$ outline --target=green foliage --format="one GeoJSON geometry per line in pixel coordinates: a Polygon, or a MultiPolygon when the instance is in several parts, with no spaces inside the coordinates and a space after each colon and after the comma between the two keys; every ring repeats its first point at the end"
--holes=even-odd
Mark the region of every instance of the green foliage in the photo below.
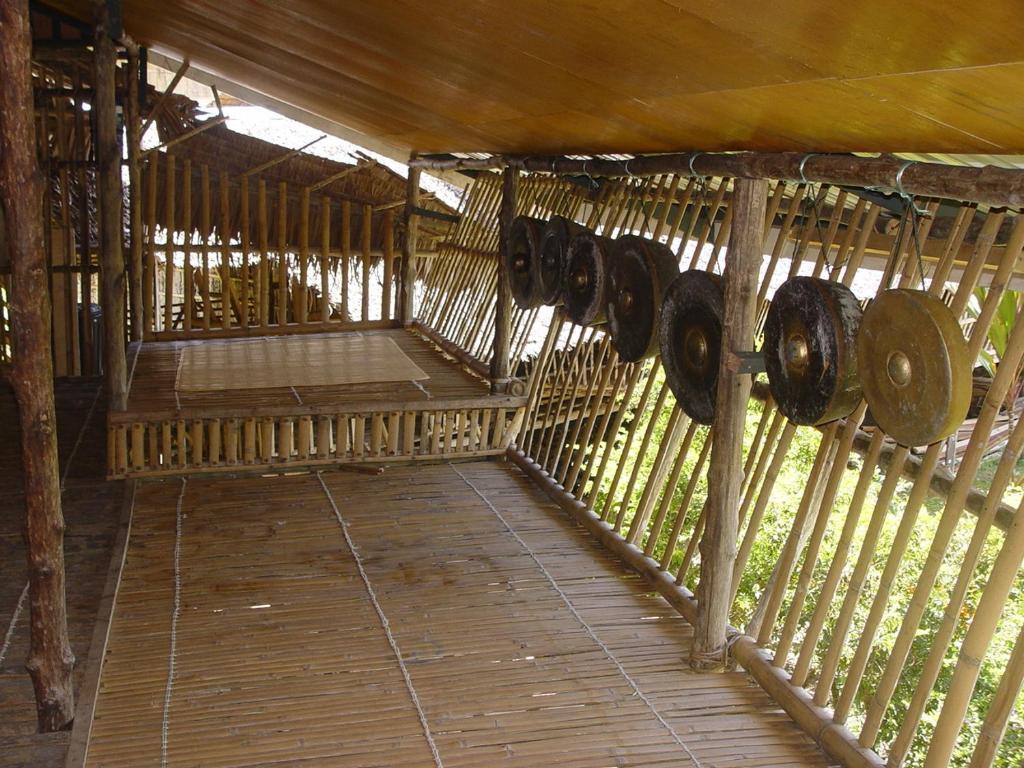
{"type": "MultiPolygon", "coordinates": [[[[670,393],[658,398],[665,382],[659,368],[645,407],[640,408],[642,383],[631,396],[621,428],[605,446],[610,453],[608,469],[596,494],[594,508],[613,523],[621,517],[621,532],[626,533],[650,479],[676,403],[670,393]],[[623,453],[629,431],[634,430],[633,453],[623,453]],[[636,452],[649,430],[650,446],[641,455],[636,452]]],[[[772,486],[740,580],[731,623],[742,628],[754,613],[789,536],[822,441],[819,430],[797,428],[780,472],[764,477],[772,486]]],[[[859,731],[916,588],[944,512],[944,502],[933,496],[919,509],[862,677],[846,723],[855,733],[859,731]]],[[[882,724],[877,743],[882,754],[898,732],[941,623],[976,521],[974,514],[963,513],[955,527],[903,671],[882,724]]],[[[709,431],[699,428],[684,459],[678,483],[658,492],[654,509],[665,505],[661,493],[670,493],[667,517],[651,550],[675,574],[707,497],[706,466],[697,473],[694,492],[685,509],[680,505],[709,431]],[[666,557],[670,533],[679,515],[683,515],[682,534],[666,557]]],[[[831,693],[832,702],[839,696],[901,520],[906,513],[913,484],[901,480],[889,504],[876,512],[882,515],[877,543],[871,548],[867,576],[860,593],[853,593],[854,613],[831,693]]],[[[1006,606],[999,629],[983,663],[954,763],[965,766],[1024,620],[1024,585],[1019,583],[1006,606]]],[[[988,535],[963,608],[956,617],[952,643],[942,662],[938,681],[927,703],[917,737],[904,763],[911,768],[922,765],[957,659],[957,653],[1003,541],[1001,530],[988,535]]],[[[797,653],[818,603],[817,596],[837,548],[863,464],[854,454],[842,477],[798,622],[793,653],[797,653]]],[[[824,608],[827,616],[811,670],[819,670],[827,648],[841,639],[835,636],[836,619],[875,509],[883,474],[875,467],[856,525],[837,597],[824,608]]],[[[1024,695],[1020,696],[996,764],[1002,768],[1024,765],[1024,695]]],[[[752,401],[748,410],[744,456],[750,449],[764,414],[764,405],[752,401]]],[[[986,491],[999,459],[997,454],[984,461],[975,479],[975,486],[986,491]]],[[[994,326],[1013,321],[1017,298],[1001,304],[994,326]]],[[[699,551],[695,553],[682,582],[693,590],[699,573],[699,551]]],[[[996,330],[991,344],[996,358],[1005,350],[1005,334],[996,330]]],[[[1022,487],[1013,483],[1003,497],[1014,504],[1024,495],[1022,487]]],[[[798,560],[788,595],[803,564],[798,560]]],[[[648,545],[643,533],[636,541],[640,547],[648,545]]],[[[671,456],[665,468],[666,476],[675,457],[671,456]]],[[[1024,475],[1024,461],[1015,476],[1024,475]]],[[[789,596],[781,615],[789,611],[789,596]]]]}
{"type": "MultiPolygon", "coordinates": [[[[1018,291],[1006,290],[1000,299],[987,334],[987,345],[982,348],[979,362],[991,376],[995,376],[996,367],[1005,353],[1009,337],[1014,325],[1019,308],[1021,295],[1018,291]]],[[[969,314],[976,318],[980,315],[981,310],[988,295],[988,288],[980,287],[975,290],[968,307],[969,314]]]]}

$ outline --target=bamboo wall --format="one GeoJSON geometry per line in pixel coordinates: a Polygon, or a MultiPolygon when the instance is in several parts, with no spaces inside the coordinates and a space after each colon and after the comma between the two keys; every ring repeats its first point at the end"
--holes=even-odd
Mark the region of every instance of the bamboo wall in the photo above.
{"type": "Polygon", "coordinates": [[[375,207],[319,193],[319,185],[297,186],[281,181],[268,183],[258,174],[231,174],[166,153],[149,152],[143,167],[143,324],[145,338],[166,340],[266,333],[336,330],[352,327],[382,327],[392,324],[397,306],[395,206],[375,207]]]}
{"type": "MultiPolygon", "coordinates": [[[[928,765],[991,765],[1009,722],[1012,731],[1002,753],[1019,755],[1024,707],[1018,697],[1024,670],[1021,512],[1002,502],[1024,445],[1024,421],[1013,421],[993,474],[975,487],[976,475],[1024,358],[1024,324],[1019,313],[995,377],[983,398],[965,452],[952,462],[943,443],[911,451],[864,424],[864,403],[850,418],[818,428],[797,427],[778,414],[763,384],[755,387],[746,439],[740,534],[731,619],[735,651],[797,721],[823,743],[854,743],[844,755],[855,764],[900,766],[911,749],[928,752],[928,765]],[[777,481],[797,461],[812,466],[795,497],[777,481]],[[995,689],[975,686],[980,669],[997,682],[995,689]]],[[[530,384],[530,405],[517,447],[605,523],[622,553],[653,575],[659,589],[688,611],[698,576],[707,468],[713,432],[691,421],[676,405],[658,360],[619,364],[604,327],[576,327],[554,312],[530,384]]],[[[758,335],[775,286],[798,271],[853,285],[862,301],[870,264],[879,288],[928,286],[960,316],[976,358],[1024,248],[1024,218],[960,204],[932,238],[933,218],[906,215],[899,227],[882,227],[882,206],[841,190],[779,182],[771,185],[759,297],[758,335]],[[980,283],[988,287],[983,299],[970,299],[980,283]]],[[[519,213],[569,215],[603,233],[636,233],[676,245],[681,267],[721,271],[730,220],[728,180],[667,176],[650,179],[623,179],[609,185],[593,205],[585,204],[569,185],[544,177],[524,177],[519,213]]],[[[492,285],[499,181],[484,174],[463,200],[463,223],[427,281],[423,316],[447,337],[482,357],[488,348],[489,323],[472,321],[493,311],[489,303],[472,300],[474,284],[492,285]]],[[[538,313],[515,312],[515,349],[522,350],[538,313]]],[[[918,200],[914,203],[934,214],[937,201],[918,200]]]]}

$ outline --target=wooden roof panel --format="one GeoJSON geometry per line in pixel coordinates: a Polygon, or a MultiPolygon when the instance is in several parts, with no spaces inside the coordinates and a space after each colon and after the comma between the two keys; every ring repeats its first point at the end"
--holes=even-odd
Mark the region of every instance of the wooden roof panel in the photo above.
{"type": "MultiPolygon", "coordinates": [[[[123,0],[127,30],[141,42],[190,59],[204,70],[402,149],[422,151],[641,151],[700,149],[943,152],[1024,152],[1024,122],[1018,117],[1024,60],[1024,16],[1014,0],[956,4],[919,0],[830,3],[819,0],[518,0],[509,3],[490,0],[378,0],[373,3],[325,3],[312,0],[123,0]]],[[[86,19],[90,0],[54,0],[57,7],[86,19]]]]}

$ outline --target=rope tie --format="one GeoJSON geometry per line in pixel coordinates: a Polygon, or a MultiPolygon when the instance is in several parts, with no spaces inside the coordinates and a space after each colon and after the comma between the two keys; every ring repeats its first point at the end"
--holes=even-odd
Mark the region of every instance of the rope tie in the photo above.
{"type": "Polygon", "coordinates": [[[183,525],[183,502],[187,487],[187,478],[182,477],[180,490],[176,506],[175,542],[173,560],[173,571],[174,591],[168,662],[168,673],[164,696],[161,730],[161,768],[166,768],[168,762],[169,713],[176,670],[177,627],[181,610],[181,575],[180,562],[183,525]]]}
{"type": "Polygon", "coordinates": [[[380,603],[358,552],[348,530],[348,524],[344,519],[328,487],[322,477],[322,472],[318,471],[316,475],[342,531],[343,537],[356,565],[365,589],[378,617],[392,651],[397,661],[408,692],[415,707],[425,737],[437,768],[444,768],[438,749],[433,739],[426,716],[397,642],[391,630],[389,621],[380,603]]]}
{"type": "Polygon", "coordinates": [[[599,637],[581,615],[537,556],[534,551],[511,526],[500,512],[491,502],[471,481],[449,462],[448,465],[463,481],[487,506],[507,531],[530,557],[540,570],[548,582],[562,600],[570,612],[587,634],[600,648],[633,690],[633,697],[638,698],[643,702],[658,721],[668,732],[697,768],[703,768],[703,764],[675,730],[665,719],[651,701],[643,692],[615,655],[599,637]]]}

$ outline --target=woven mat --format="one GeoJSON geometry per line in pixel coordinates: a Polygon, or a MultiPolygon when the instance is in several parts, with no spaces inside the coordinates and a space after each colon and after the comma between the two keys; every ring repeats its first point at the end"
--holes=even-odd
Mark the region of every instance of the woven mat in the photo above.
{"type": "Polygon", "coordinates": [[[321,386],[417,380],[430,378],[399,347],[393,340],[385,336],[352,334],[341,336],[289,336],[204,343],[186,346],[179,361],[175,387],[179,391],[206,391],[321,386]]]}

